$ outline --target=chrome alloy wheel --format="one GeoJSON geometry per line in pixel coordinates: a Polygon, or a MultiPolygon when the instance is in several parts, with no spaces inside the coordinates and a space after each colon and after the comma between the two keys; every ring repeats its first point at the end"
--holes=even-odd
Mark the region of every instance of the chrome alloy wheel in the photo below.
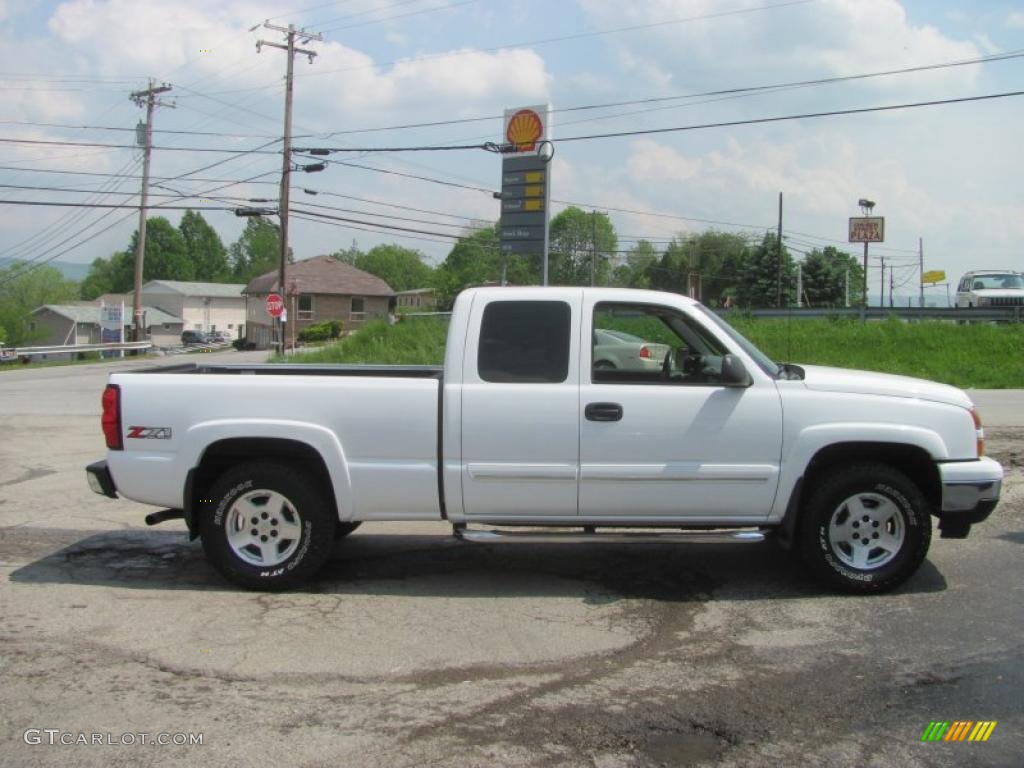
{"type": "Polygon", "coordinates": [[[302,531],[302,521],[293,504],[283,495],[274,491],[261,489],[248,492],[237,499],[232,505],[224,521],[228,543],[235,555],[248,564],[259,566],[275,566],[288,560],[298,547],[302,531]]]}
{"type": "Polygon", "coordinates": [[[858,493],[841,502],[832,514],[828,527],[829,542],[835,554],[844,565],[863,571],[873,570],[888,564],[896,557],[904,543],[905,529],[902,511],[889,497],[875,493],[858,493]]]}

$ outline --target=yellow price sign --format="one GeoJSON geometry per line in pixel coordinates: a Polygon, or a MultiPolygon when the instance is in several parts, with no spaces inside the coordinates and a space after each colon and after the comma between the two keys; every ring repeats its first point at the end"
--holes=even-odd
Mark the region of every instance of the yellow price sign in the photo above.
{"type": "Polygon", "coordinates": [[[544,186],[526,186],[524,189],[524,197],[530,198],[534,198],[543,197],[544,193],[544,186]]]}
{"type": "Polygon", "coordinates": [[[946,280],[946,273],[941,270],[933,270],[922,273],[921,283],[939,283],[946,280]]]}
{"type": "Polygon", "coordinates": [[[529,212],[539,212],[544,210],[544,201],[540,199],[530,199],[524,201],[524,205],[523,210],[529,212]]]}
{"type": "Polygon", "coordinates": [[[525,182],[529,184],[544,183],[545,174],[544,171],[529,171],[525,173],[525,182]]]}

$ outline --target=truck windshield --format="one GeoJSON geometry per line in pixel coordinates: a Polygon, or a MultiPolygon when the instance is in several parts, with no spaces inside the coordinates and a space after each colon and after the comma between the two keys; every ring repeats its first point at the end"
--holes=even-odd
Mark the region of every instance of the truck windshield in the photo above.
{"type": "Polygon", "coordinates": [[[753,344],[716,314],[702,305],[696,305],[696,309],[706,318],[724,332],[746,352],[764,372],[773,377],[777,377],[780,373],[780,366],[771,360],[753,344]]]}

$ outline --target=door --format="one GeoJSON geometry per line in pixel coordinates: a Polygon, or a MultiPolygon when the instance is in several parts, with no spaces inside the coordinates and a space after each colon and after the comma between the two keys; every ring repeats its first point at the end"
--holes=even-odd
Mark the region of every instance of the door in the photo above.
{"type": "Polygon", "coordinates": [[[757,521],[766,517],[772,506],[779,476],[782,427],[781,403],[774,381],[759,369],[752,371],[753,385],[742,388],[725,386],[720,382],[722,357],[731,351],[720,337],[694,316],[677,309],[651,305],[598,303],[585,308],[596,329],[617,330],[645,340],[648,355],[615,368],[594,365],[594,355],[584,350],[581,379],[580,474],[580,516],[664,522],[713,523],[727,518],[757,521]],[[650,355],[652,350],[670,350],[653,366],[650,355]]]}
{"type": "Polygon", "coordinates": [[[504,522],[534,518],[575,517],[577,513],[577,482],[579,455],[579,335],[581,292],[571,292],[569,299],[550,300],[551,293],[516,290],[517,300],[501,300],[509,291],[479,293],[472,307],[463,362],[461,472],[464,511],[468,518],[490,518],[504,522]]]}

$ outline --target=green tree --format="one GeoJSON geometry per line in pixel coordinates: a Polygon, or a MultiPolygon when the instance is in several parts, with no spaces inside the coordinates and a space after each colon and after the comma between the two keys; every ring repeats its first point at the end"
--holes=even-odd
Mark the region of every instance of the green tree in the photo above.
{"type": "MultiPolygon", "coordinates": [[[[146,245],[143,266],[143,282],[155,279],[190,281],[196,278],[184,236],[164,217],[155,217],[147,220],[146,245]]],[[[139,232],[135,231],[126,250],[114,253],[109,259],[97,258],[92,262],[89,272],[81,285],[81,298],[91,300],[105,293],[122,293],[134,290],[135,258],[139,232]]]]}
{"type": "MultiPolygon", "coordinates": [[[[280,227],[266,218],[260,217],[252,217],[247,220],[246,226],[238,240],[229,247],[229,257],[231,264],[232,278],[238,282],[247,282],[255,277],[275,270],[280,264],[280,227]]],[[[289,263],[293,261],[293,253],[289,247],[288,256],[289,263]]]]}
{"type": "Polygon", "coordinates": [[[506,272],[506,281],[514,286],[540,283],[539,257],[502,256],[497,226],[493,225],[465,233],[454,246],[443,263],[433,273],[433,283],[438,308],[450,308],[457,294],[467,287],[488,284],[496,284],[500,281],[503,265],[506,272]]]}
{"type": "Polygon", "coordinates": [[[225,246],[216,231],[209,225],[201,214],[190,210],[184,214],[178,228],[185,243],[186,253],[193,268],[193,279],[206,282],[220,282],[228,279],[230,273],[225,246]]]}
{"type": "Polygon", "coordinates": [[[743,272],[747,256],[748,246],[745,236],[735,233],[709,230],[705,232],[678,236],[670,242],[658,263],[649,267],[650,285],[659,289],[688,294],[691,285],[698,291],[700,300],[715,307],[725,295],[735,295],[737,283],[744,278],[743,272]]]}
{"type": "Polygon", "coordinates": [[[350,265],[355,266],[358,258],[365,254],[358,246],[357,241],[353,239],[351,246],[347,249],[341,249],[331,254],[330,257],[337,260],[350,265]]]}
{"type": "Polygon", "coordinates": [[[737,302],[744,308],[764,308],[777,306],[777,282],[781,258],[782,284],[782,306],[791,306],[795,300],[794,263],[783,243],[781,254],[776,234],[768,231],[758,246],[749,250],[743,265],[741,278],[735,285],[737,302]]]}
{"type": "Polygon", "coordinates": [[[617,253],[618,240],[613,224],[606,213],[586,212],[576,206],[570,206],[551,220],[549,235],[549,283],[553,285],[607,285],[611,282],[612,270],[611,263],[617,253]]]}
{"type": "Polygon", "coordinates": [[[23,346],[39,335],[30,331],[31,312],[44,304],[59,304],[74,301],[79,297],[78,283],[65,279],[59,270],[50,266],[32,267],[25,262],[16,262],[0,270],[0,340],[7,346],[23,346]]]}
{"type": "Polygon", "coordinates": [[[423,262],[423,255],[418,251],[395,245],[378,245],[366,253],[357,255],[354,260],[354,266],[381,278],[395,291],[409,290],[429,286],[434,270],[423,262]]]}
{"type": "MultiPolygon", "coordinates": [[[[157,279],[188,281],[194,280],[195,272],[189,257],[185,241],[181,233],[164,217],[147,218],[146,227],[146,239],[143,266],[143,282],[157,279]]],[[[136,251],[139,232],[135,231],[127,252],[130,260],[136,251]]]]}
{"type": "Polygon", "coordinates": [[[80,285],[80,294],[82,299],[91,301],[104,294],[115,292],[114,282],[115,278],[112,260],[99,257],[92,262],[88,273],[80,285]]]}
{"type": "Polygon", "coordinates": [[[639,288],[651,288],[651,268],[657,265],[659,258],[657,250],[653,244],[646,240],[640,240],[627,252],[625,262],[614,269],[612,277],[612,284],[618,287],[639,288]]]}
{"type": "Polygon", "coordinates": [[[823,307],[840,307],[845,306],[848,279],[850,306],[859,306],[862,295],[863,269],[855,257],[832,246],[828,246],[823,249],[815,249],[808,253],[803,262],[803,290],[810,306],[823,307]]]}

